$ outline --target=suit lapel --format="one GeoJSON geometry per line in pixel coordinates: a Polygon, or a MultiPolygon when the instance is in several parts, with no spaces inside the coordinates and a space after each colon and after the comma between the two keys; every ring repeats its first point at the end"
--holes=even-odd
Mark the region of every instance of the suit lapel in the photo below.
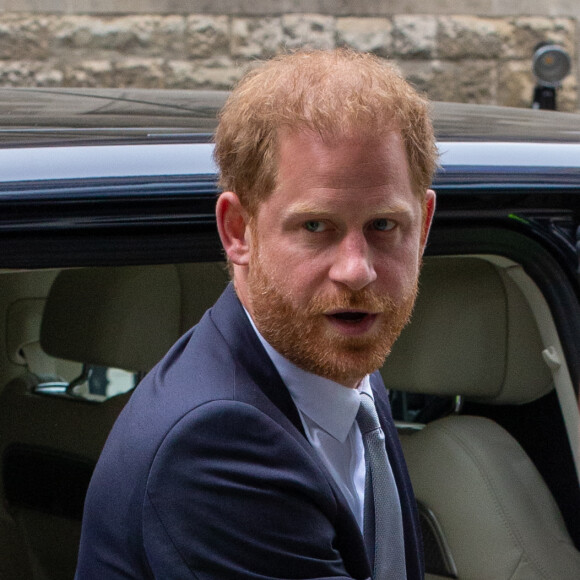
{"type": "MultiPolygon", "coordinates": [[[[259,393],[266,395],[268,399],[292,424],[304,437],[305,435],[298,411],[290,395],[274,365],[264,349],[249,321],[247,316],[236,294],[232,284],[230,284],[211,311],[212,318],[228,344],[232,352],[232,359],[242,367],[252,381],[254,387],[258,387],[259,393]]],[[[247,389],[241,387],[236,381],[236,387],[240,387],[235,395],[252,404],[258,401],[252,401],[252,394],[257,394],[255,388],[247,389]]]]}
{"type": "Polygon", "coordinates": [[[250,403],[266,412],[292,435],[326,474],[339,507],[337,520],[333,522],[336,532],[336,547],[342,554],[345,566],[353,578],[365,578],[371,574],[362,535],[355,519],[342,492],[316,452],[308,441],[297,409],[284,383],[253,329],[231,283],[211,310],[211,318],[231,349],[233,359],[240,368],[240,372],[236,373],[235,398],[250,403]],[[269,404],[264,405],[264,395],[269,404]]]}

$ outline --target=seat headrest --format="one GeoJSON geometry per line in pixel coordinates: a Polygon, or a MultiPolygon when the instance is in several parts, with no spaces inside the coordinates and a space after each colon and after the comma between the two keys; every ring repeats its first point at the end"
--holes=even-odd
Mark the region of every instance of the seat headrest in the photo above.
{"type": "Polygon", "coordinates": [[[387,388],[410,392],[417,392],[445,396],[461,395],[471,400],[508,404],[518,404],[532,401],[548,393],[553,387],[552,376],[542,357],[543,345],[531,310],[521,291],[504,270],[482,258],[462,257],[439,257],[427,259],[421,274],[419,295],[412,320],[395,344],[381,371],[387,388]]]}
{"type": "Polygon", "coordinates": [[[29,345],[38,343],[38,330],[41,323],[45,301],[43,298],[24,298],[14,302],[9,305],[6,315],[6,348],[10,361],[19,365],[26,365],[27,361],[24,355],[24,351],[29,345]]]}
{"type": "Polygon", "coordinates": [[[123,369],[137,372],[150,370],[180,335],[180,313],[181,291],[176,267],[169,265],[141,267],[110,267],[64,270],[58,276],[52,286],[46,304],[41,329],[41,345],[46,352],[54,357],[96,365],[123,369]]]}
{"type": "Polygon", "coordinates": [[[206,310],[212,306],[228,283],[228,276],[223,264],[214,262],[170,265],[87,268],[61,271],[51,287],[43,315],[40,341],[45,352],[57,358],[138,372],[148,371],[161,359],[182,333],[198,322],[206,310]]]}
{"type": "Polygon", "coordinates": [[[182,332],[188,329],[199,321],[207,309],[211,307],[216,301],[228,284],[230,279],[225,264],[221,262],[209,262],[205,263],[199,263],[177,264],[177,268],[181,284],[182,296],[182,332]]]}

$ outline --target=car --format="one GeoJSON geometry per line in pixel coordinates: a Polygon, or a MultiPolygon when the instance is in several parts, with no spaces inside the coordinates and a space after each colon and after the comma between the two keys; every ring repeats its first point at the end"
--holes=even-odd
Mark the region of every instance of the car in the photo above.
{"type": "MultiPolygon", "coordinates": [[[[212,159],[212,133],[227,93],[132,89],[5,89],[0,89],[0,473],[0,579],[65,580],[74,576],[84,498],[91,474],[112,424],[139,382],[184,331],[196,323],[230,281],[215,224],[216,169],[212,159]]],[[[433,184],[438,196],[436,215],[426,251],[415,312],[382,369],[420,510],[428,578],[491,579],[580,578],[580,115],[435,102],[433,114],[441,161],[433,184]]]]}

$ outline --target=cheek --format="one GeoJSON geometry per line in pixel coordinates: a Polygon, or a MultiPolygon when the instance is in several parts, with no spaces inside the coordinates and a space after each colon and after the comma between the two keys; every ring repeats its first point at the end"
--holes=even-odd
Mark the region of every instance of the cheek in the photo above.
{"type": "Polygon", "coordinates": [[[375,267],[378,285],[394,299],[399,299],[406,295],[411,288],[414,288],[418,276],[420,263],[419,252],[402,252],[395,256],[391,256],[379,262],[375,267]]]}
{"type": "Polygon", "coordinates": [[[277,261],[273,278],[281,289],[285,292],[289,300],[295,308],[302,309],[309,307],[314,297],[329,292],[328,282],[328,278],[325,274],[325,269],[321,267],[315,260],[301,259],[296,261],[291,259],[283,260],[282,259],[277,261]]]}
{"type": "Polygon", "coordinates": [[[277,279],[286,280],[288,284],[298,288],[304,284],[315,284],[320,277],[325,268],[325,264],[329,261],[329,256],[319,248],[315,249],[305,247],[292,238],[288,237],[282,239],[272,236],[261,244],[262,263],[268,262],[270,268],[275,274],[277,279]]]}
{"type": "Polygon", "coordinates": [[[256,257],[259,262],[262,273],[269,281],[294,299],[299,297],[305,285],[309,283],[309,269],[306,263],[292,252],[288,245],[280,244],[266,240],[261,244],[256,257]]]}

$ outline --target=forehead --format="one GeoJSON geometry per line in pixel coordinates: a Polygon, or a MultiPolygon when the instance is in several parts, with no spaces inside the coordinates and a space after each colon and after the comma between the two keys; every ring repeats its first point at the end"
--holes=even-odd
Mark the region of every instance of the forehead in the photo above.
{"type": "Polygon", "coordinates": [[[277,189],[284,188],[289,182],[296,187],[314,187],[336,189],[352,188],[357,189],[392,185],[401,188],[410,187],[410,175],[406,152],[401,134],[397,129],[392,129],[379,134],[358,132],[340,135],[323,135],[311,130],[290,131],[286,130],[280,132],[278,143],[278,156],[277,189]]]}
{"type": "Polygon", "coordinates": [[[256,216],[262,221],[288,223],[297,219],[339,219],[343,221],[363,222],[381,215],[399,213],[414,216],[419,214],[420,199],[414,193],[409,177],[409,169],[401,135],[398,131],[391,131],[379,136],[362,134],[350,135],[330,139],[310,130],[286,131],[279,140],[276,186],[269,196],[260,203],[256,216]]]}

